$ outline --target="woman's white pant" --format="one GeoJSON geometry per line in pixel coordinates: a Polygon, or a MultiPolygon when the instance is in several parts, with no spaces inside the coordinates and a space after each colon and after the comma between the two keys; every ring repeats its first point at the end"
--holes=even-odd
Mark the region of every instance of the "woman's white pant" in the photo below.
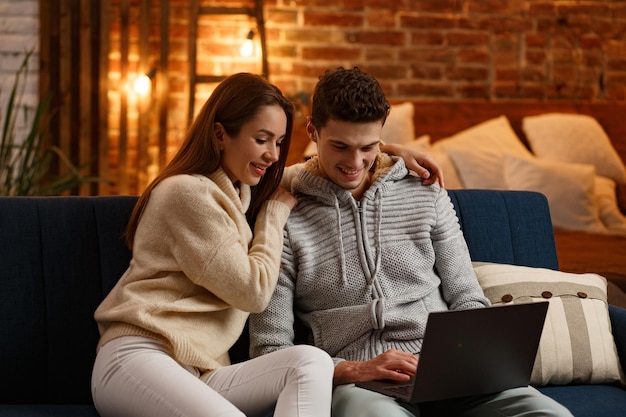
{"type": "Polygon", "coordinates": [[[182,366],[170,356],[164,344],[156,340],[143,337],[128,336],[111,340],[99,350],[94,366],[92,377],[92,394],[95,406],[102,417],[222,417],[263,416],[269,414],[275,406],[274,417],[287,417],[330,416],[332,389],[333,363],[326,353],[312,346],[300,345],[271,353],[248,361],[201,374],[195,368],[182,366]]]}

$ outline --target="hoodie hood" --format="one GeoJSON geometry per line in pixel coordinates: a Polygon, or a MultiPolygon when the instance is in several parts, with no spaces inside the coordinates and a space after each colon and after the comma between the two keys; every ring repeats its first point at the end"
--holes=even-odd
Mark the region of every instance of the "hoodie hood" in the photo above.
{"type": "MultiPolygon", "coordinates": [[[[337,201],[344,204],[347,200],[353,199],[350,191],[339,186],[324,177],[320,170],[319,166],[318,157],[314,156],[304,164],[303,168],[294,179],[292,183],[292,192],[295,194],[303,194],[315,197],[319,201],[329,205],[335,205],[337,201]]],[[[401,158],[392,157],[384,153],[379,152],[371,170],[372,178],[372,184],[363,195],[363,199],[373,199],[376,193],[385,188],[386,183],[397,181],[407,176],[409,172],[401,158]]]]}

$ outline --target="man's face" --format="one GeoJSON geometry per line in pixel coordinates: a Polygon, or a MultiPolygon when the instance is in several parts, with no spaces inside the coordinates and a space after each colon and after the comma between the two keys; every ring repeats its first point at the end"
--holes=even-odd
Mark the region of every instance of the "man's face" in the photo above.
{"type": "Polygon", "coordinates": [[[326,125],[319,132],[309,123],[307,127],[317,146],[320,170],[325,177],[345,189],[350,190],[358,199],[364,190],[370,186],[370,180],[369,170],[375,161],[379,147],[382,128],[382,121],[375,122],[357,123],[329,119],[326,125]]]}

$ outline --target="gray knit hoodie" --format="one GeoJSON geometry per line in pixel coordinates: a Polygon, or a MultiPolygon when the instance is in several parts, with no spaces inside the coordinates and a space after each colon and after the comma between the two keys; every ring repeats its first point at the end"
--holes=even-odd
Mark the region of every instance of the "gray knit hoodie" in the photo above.
{"type": "Polygon", "coordinates": [[[292,190],[300,201],[289,217],[285,230],[281,270],[276,290],[266,310],[250,317],[250,352],[253,357],[294,345],[294,320],[301,320],[310,332],[308,343],[316,345],[330,354],[336,360],[368,360],[392,348],[417,354],[420,350],[429,311],[483,307],[489,304],[477,281],[457,218],[447,192],[437,185],[423,186],[420,179],[409,174],[402,160],[395,160],[385,154],[379,154],[371,186],[359,202],[346,190],[320,176],[316,157],[311,159],[292,181],[292,190]]]}

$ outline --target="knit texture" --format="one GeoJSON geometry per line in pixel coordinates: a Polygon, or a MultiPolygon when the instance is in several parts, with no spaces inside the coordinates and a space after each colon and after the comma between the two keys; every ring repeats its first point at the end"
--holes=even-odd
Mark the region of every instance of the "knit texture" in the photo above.
{"type": "Polygon", "coordinates": [[[196,175],[178,175],[164,180],[152,192],[136,231],[132,258],[129,268],[95,312],[101,335],[99,346],[114,338],[127,335],[149,336],[164,341],[171,347],[173,357],[181,363],[207,370],[229,364],[228,351],[241,334],[249,313],[262,311],[270,300],[278,275],[284,226],[290,211],[288,206],[275,200],[266,202],[259,213],[253,234],[244,216],[250,202],[250,188],[243,184],[238,192],[222,169],[207,177],[196,175]]]}
{"type": "Polygon", "coordinates": [[[368,360],[392,348],[415,353],[420,351],[428,313],[432,311],[483,307],[490,304],[480,287],[472,267],[468,249],[459,226],[456,214],[447,192],[438,185],[424,186],[419,178],[409,174],[402,160],[396,160],[379,153],[371,186],[359,202],[346,190],[320,176],[316,158],[311,159],[291,183],[299,201],[286,224],[281,270],[276,290],[268,307],[262,314],[252,314],[250,319],[251,355],[257,356],[292,345],[295,337],[293,327],[297,317],[309,330],[309,342],[327,351],[336,360],[368,360]]]}

